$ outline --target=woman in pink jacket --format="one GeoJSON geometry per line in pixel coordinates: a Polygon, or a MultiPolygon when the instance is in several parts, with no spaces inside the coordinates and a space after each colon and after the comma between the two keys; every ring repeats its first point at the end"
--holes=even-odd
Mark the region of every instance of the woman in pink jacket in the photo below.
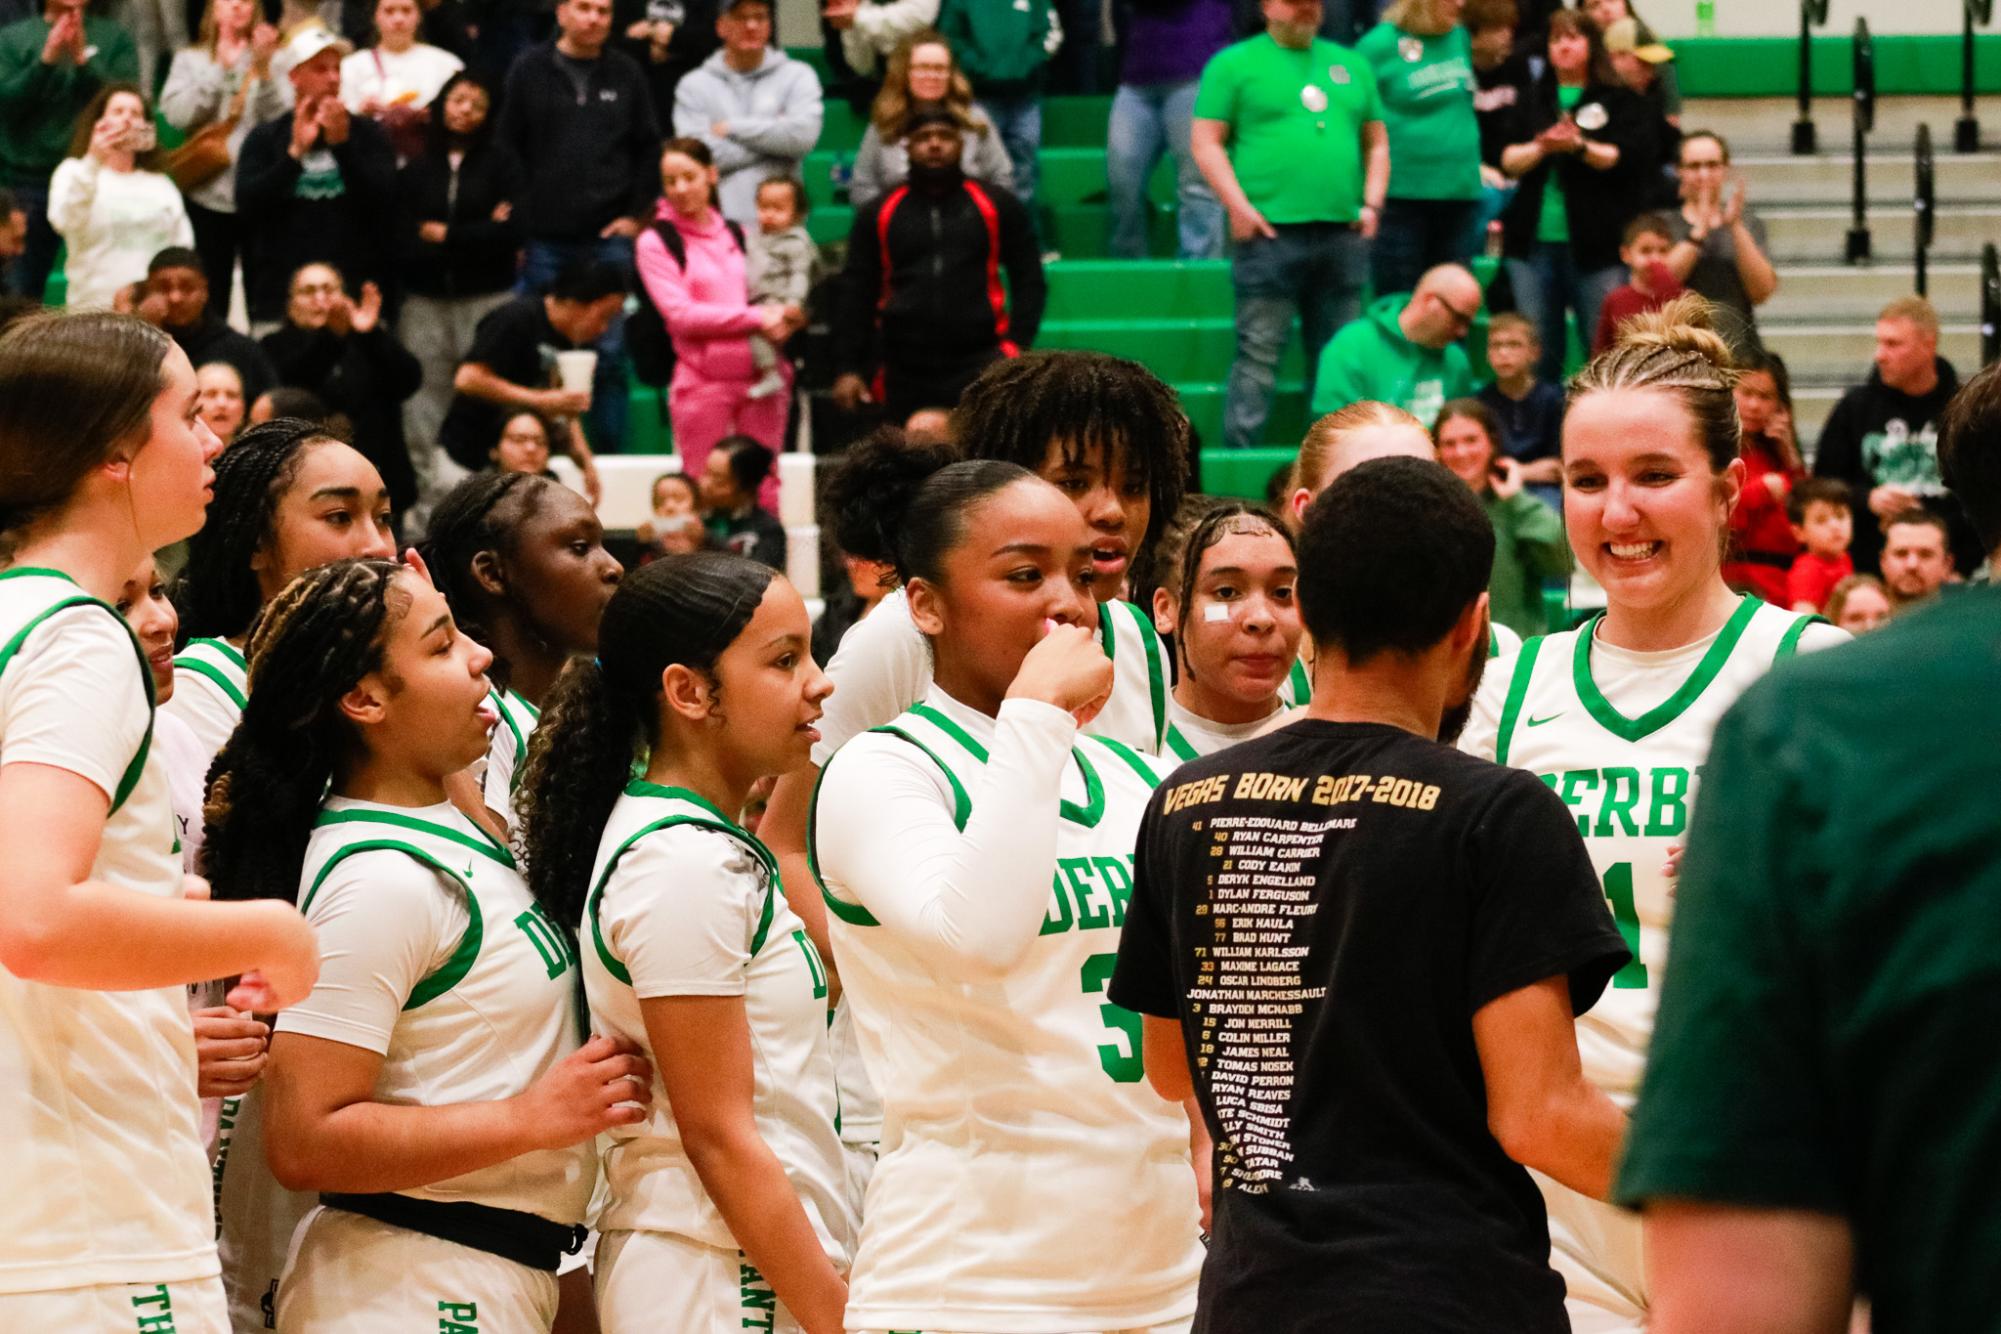
{"type": "MultiPolygon", "coordinates": [[[[745,249],[714,203],[718,175],[708,148],[699,140],[678,137],[664,143],[660,163],[663,191],[654,227],[641,234],[636,244],[636,267],[647,294],[661,314],[677,354],[668,402],[675,445],[686,475],[701,476],[709,452],[720,439],[733,434],[748,435],[776,452],[783,449],[791,371],[782,357],[778,364],[787,381],[788,392],[752,398],[750,391],[759,374],[753,363],[749,337],[759,333],[779,345],[804,324],[804,314],[796,307],[748,302],[745,249]],[[662,228],[672,228],[681,239],[678,256],[661,237],[662,228]]],[[[775,485],[769,483],[762,503],[775,505],[775,485]]]]}

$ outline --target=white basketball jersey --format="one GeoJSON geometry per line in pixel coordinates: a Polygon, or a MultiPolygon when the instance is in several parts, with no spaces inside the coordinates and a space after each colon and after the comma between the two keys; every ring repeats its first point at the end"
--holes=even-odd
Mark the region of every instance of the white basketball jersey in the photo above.
{"type": "Polygon", "coordinates": [[[514,691],[495,689],[488,694],[498,713],[498,722],[493,730],[481,780],[484,801],[488,809],[502,816],[511,831],[516,823],[512,797],[519,783],[529,738],[539,723],[539,710],[514,691]]]}
{"type": "Polygon", "coordinates": [[[240,719],[248,695],[247,662],[242,652],[222,639],[204,638],[191,640],[174,658],[175,691],[161,709],[183,721],[211,758],[223,747],[240,719]]]}
{"type": "MultiPolygon", "coordinates": [[[[300,910],[312,921],[316,891],[349,858],[412,859],[436,875],[438,893],[459,895],[470,918],[457,948],[443,966],[421,981],[403,1004],[377,1079],[375,1100],[390,1104],[432,1106],[508,1099],[522,1092],[580,1044],[572,944],[530,894],[508,850],[456,811],[428,810],[425,818],[373,803],[342,802],[321,811],[309,841],[302,870],[300,910]]],[[[466,1201],[535,1214],[561,1224],[581,1222],[595,1181],[593,1145],[587,1142],[569,1148],[535,1151],[452,1179],[399,1193],[445,1202],[466,1201]]],[[[407,874],[407,867],[391,865],[388,873],[407,874]]]]}
{"type": "MultiPolygon", "coordinates": [[[[0,968],[0,1138],[7,1160],[0,1210],[0,1295],[104,1284],[177,1282],[211,1277],[218,1272],[195,1084],[195,1051],[184,987],[104,992],[26,981],[0,968]]],[[[147,732],[117,783],[90,876],[141,894],[178,899],[183,889],[166,774],[150,751],[151,675],[143,654],[115,611],[55,571],[20,568],[0,572],[0,765],[9,762],[7,724],[24,692],[48,679],[49,666],[80,630],[97,652],[121,654],[118,668],[137,673],[144,692],[113,701],[78,701],[77,722],[87,724],[89,707],[146,708],[147,732]]]]}
{"type": "MultiPolygon", "coordinates": [[[[1051,882],[1040,936],[1003,978],[975,984],[939,974],[915,945],[885,930],[855,894],[837,882],[824,884],[832,934],[863,1057],[883,1100],[882,1156],[867,1190],[862,1245],[851,1280],[849,1321],[861,1328],[1067,1329],[1062,1313],[1090,1312],[1107,1327],[1150,1326],[1190,1315],[1201,1258],[1183,1111],[1157,1097],[1143,1077],[1140,1019],[1106,998],[1130,893],[1137,825],[1153,789],[1172,766],[1105,737],[1079,736],[1062,778],[1055,864],[1037,871],[1051,882]]],[[[937,692],[828,765],[822,783],[864,782],[883,764],[917,765],[964,830],[987,747],[944,708],[970,713],[937,692]]]]}
{"type": "MultiPolygon", "coordinates": [[[[695,793],[636,780],[614,806],[600,843],[580,935],[584,984],[595,1030],[635,1041],[654,1058],[640,1003],[641,991],[652,996],[651,979],[627,969],[636,936],[672,930],[680,906],[705,895],[742,902],[743,939],[728,942],[747,956],[740,977],[753,1059],[754,1116],[760,1136],[779,1160],[830,1258],[844,1270],[852,1255],[858,1223],[847,1201],[845,1157],[836,1129],[838,1102],[827,1030],[828,975],[803,926],[780,891],[777,862],[756,838],[695,793]],[[665,841],[689,841],[688,861],[717,868],[699,881],[664,882],[631,876],[634,849],[665,841]]],[[[681,1144],[675,1117],[656,1067],[652,1109],[646,1121],[607,1132],[604,1161],[608,1198],[597,1224],[602,1231],[640,1230],[672,1233],[733,1251],[739,1246],[681,1144]]]]}
{"type": "Polygon", "coordinates": [[[1686,842],[1690,811],[1717,721],[1742,692],[1798,647],[1801,636],[1819,618],[1789,613],[1747,596],[1690,671],[1685,655],[1656,679],[1628,675],[1621,694],[1658,703],[1634,717],[1620,711],[1599,688],[1591,667],[1597,618],[1575,630],[1530,639],[1513,659],[1495,664],[1491,672],[1505,688],[1489,758],[1534,772],[1572,809],[1618,924],[1635,955],[1593,1008],[1578,1020],[1578,1044],[1587,1076],[1626,1107],[1638,1092],[1664,972],[1673,902],[1666,866],[1671,848],[1686,842]]]}

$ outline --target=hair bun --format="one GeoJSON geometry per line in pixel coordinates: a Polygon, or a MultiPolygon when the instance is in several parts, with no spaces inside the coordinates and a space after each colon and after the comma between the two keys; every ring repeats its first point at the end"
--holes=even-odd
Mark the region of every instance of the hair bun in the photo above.
{"type": "Polygon", "coordinates": [[[1720,370],[1732,370],[1735,365],[1735,358],[1727,342],[1716,330],[1712,304],[1698,293],[1686,292],[1657,309],[1628,318],[1619,325],[1617,343],[1625,347],[1652,348],[1698,356],[1720,370]]]}
{"type": "Polygon", "coordinates": [[[850,447],[828,484],[823,508],[834,540],[844,553],[894,565],[898,532],[917,489],[934,474],[963,457],[957,447],[946,443],[909,440],[900,428],[885,425],[850,447]]]}

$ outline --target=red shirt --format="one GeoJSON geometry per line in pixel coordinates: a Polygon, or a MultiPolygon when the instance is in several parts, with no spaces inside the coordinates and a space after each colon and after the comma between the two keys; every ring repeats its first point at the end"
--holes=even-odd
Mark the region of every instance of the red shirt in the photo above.
{"type": "Polygon", "coordinates": [[[1663,264],[1656,263],[1649,266],[1648,279],[1654,290],[1651,294],[1643,292],[1629,282],[1614,289],[1607,297],[1602,307],[1592,342],[1591,354],[1596,355],[1610,348],[1616,340],[1619,324],[1626,319],[1657,309],[1679,296],[1686,290],[1663,264]]]}
{"type": "Polygon", "coordinates": [[[1787,509],[1790,486],[1804,474],[1785,465],[1776,450],[1760,436],[1745,436],[1740,451],[1747,468],[1743,489],[1730,519],[1731,551],[1722,571],[1725,581],[1735,588],[1749,591],[1775,606],[1790,607],[1787,585],[1789,571],[1801,548],[1791,530],[1787,509]],[[1782,495],[1775,496],[1763,478],[1773,473],[1785,477],[1789,484],[1782,495]]]}
{"type": "Polygon", "coordinates": [[[1834,586],[1855,572],[1851,555],[1845,551],[1835,558],[1824,557],[1808,551],[1801,554],[1794,562],[1787,577],[1787,606],[1792,607],[1809,603],[1815,611],[1823,611],[1834,586]]]}

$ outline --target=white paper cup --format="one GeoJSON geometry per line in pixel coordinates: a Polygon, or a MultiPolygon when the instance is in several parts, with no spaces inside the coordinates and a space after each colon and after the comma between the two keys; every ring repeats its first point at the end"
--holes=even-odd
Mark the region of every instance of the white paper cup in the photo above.
{"type": "Polygon", "coordinates": [[[564,390],[590,392],[599,354],[591,349],[557,351],[555,361],[560,385],[564,390]]]}

